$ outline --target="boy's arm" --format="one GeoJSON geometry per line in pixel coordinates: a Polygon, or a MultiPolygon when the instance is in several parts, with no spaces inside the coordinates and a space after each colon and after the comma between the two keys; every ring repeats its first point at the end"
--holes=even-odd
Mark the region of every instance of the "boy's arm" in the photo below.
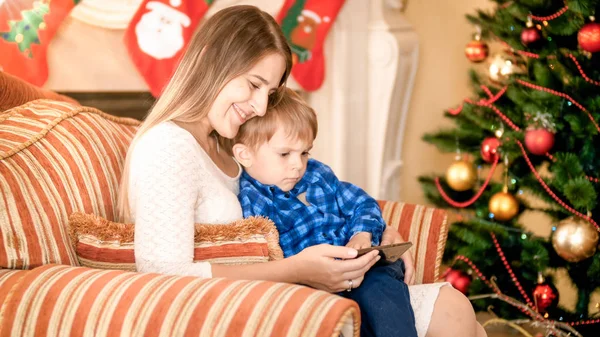
{"type": "Polygon", "coordinates": [[[375,199],[371,197],[363,190],[358,186],[338,180],[338,185],[336,191],[336,199],[340,209],[347,220],[347,226],[349,226],[349,239],[361,232],[368,232],[372,234],[371,240],[373,245],[380,245],[382,235],[386,225],[382,217],[381,211],[375,199]]]}
{"type": "Polygon", "coordinates": [[[349,233],[348,241],[358,233],[363,232],[371,233],[372,236],[371,241],[373,245],[379,245],[384,230],[386,225],[382,217],[381,211],[375,199],[371,197],[363,190],[358,186],[345,182],[340,181],[329,167],[321,163],[317,168],[322,176],[330,185],[335,191],[335,196],[338,207],[346,219],[346,225],[349,233]]]}

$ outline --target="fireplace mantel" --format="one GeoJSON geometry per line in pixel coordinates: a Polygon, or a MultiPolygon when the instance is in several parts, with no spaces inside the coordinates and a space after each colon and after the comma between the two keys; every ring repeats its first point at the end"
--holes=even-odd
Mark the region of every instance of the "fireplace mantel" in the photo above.
{"type": "MultiPolygon", "coordinates": [[[[418,61],[418,40],[416,34],[402,13],[407,1],[397,0],[347,0],[327,38],[325,47],[326,65],[325,83],[318,91],[303,94],[318,113],[320,131],[312,155],[331,166],[341,179],[355,183],[377,198],[395,200],[400,198],[400,176],[402,164],[402,151],[406,120],[418,61]]],[[[122,0],[83,0],[63,24],[49,49],[48,55],[50,76],[46,87],[63,92],[143,92],[148,89],[128,58],[122,40],[123,30],[140,0],[127,0],[124,7],[122,0]],[[101,67],[89,67],[90,63],[101,64],[101,67]],[[124,12],[114,14],[117,9],[124,12]]],[[[207,14],[211,15],[222,8],[237,4],[253,4],[274,15],[278,12],[284,0],[216,0],[207,14]]],[[[299,86],[292,80],[290,86],[300,91],[299,86]]]]}

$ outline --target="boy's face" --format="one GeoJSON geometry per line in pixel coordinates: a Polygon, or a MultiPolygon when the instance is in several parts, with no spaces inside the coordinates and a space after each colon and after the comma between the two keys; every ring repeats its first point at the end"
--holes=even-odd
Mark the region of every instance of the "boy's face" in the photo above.
{"type": "Polygon", "coordinates": [[[246,166],[246,172],[255,179],[266,185],[274,185],[285,192],[290,191],[303,176],[306,170],[309,152],[312,147],[312,142],[308,142],[295,138],[289,137],[283,129],[280,127],[270,140],[259,146],[256,150],[248,149],[249,153],[249,163],[251,164],[246,166]]]}

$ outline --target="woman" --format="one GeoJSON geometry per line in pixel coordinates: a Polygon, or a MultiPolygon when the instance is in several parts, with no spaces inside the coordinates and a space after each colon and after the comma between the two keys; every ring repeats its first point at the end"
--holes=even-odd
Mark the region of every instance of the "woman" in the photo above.
{"type": "MultiPolygon", "coordinates": [[[[123,219],[135,222],[135,246],[136,264],[139,271],[205,277],[224,277],[238,279],[254,279],[303,284],[331,292],[338,292],[361,285],[365,272],[379,259],[376,251],[356,259],[355,249],[325,245],[311,247],[292,257],[262,264],[259,269],[252,265],[232,266],[193,262],[194,223],[226,223],[242,218],[241,208],[236,196],[241,168],[226,151],[221,151],[219,137],[230,139],[237,134],[239,126],[251,118],[263,116],[269,104],[275,104],[290,73],[291,65],[291,52],[279,27],[270,15],[252,6],[235,6],[220,11],[205,22],[193,37],[175,73],[136,135],[128,153],[121,184],[119,207],[123,219]]],[[[410,295],[420,299],[415,315],[428,336],[486,336],[475,320],[471,305],[465,297],[450,287],[440,287],[416,286],[410,295]]],[[[382,243],[402,242],[397,230],[387,228],[382,243]]],[[[414,271],[412,257],[406,257],[406,279],[412,283],[414,271]]]]}

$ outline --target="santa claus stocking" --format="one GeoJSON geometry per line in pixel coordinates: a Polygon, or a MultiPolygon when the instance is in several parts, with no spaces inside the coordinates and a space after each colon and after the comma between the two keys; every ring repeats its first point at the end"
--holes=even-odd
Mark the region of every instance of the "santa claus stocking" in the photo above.
{"type": "Polygon", "coordinates": [[[0,0],[0,69],[21,78],[30,83],[40,86],[44,84],[48,78],[47,49],[58,28],[64,19],[79,0],[26,1],[20,0],[0,0]]]}
{"type": "Polygon", "coordinates": [[[330,0],[326,1],[316,0],[286,0],[276,20],[281,24],[284,34],[288,40],[293,53],[294,65],[292,69],[292,76],[306,91],[315,91],[322,85],[324,78],[324,66],[323,46],[325,38],[345,0],[330,0]]]}
{"type": "Polygon", "coordinates": [[[143,0],[139,8],[133,17],[125,33],[125,42],[131,58],[138,70],[144,78],[154,96],[158,96],[173,74],[183,53],[195,29],[214,0],[143,0]]]}

